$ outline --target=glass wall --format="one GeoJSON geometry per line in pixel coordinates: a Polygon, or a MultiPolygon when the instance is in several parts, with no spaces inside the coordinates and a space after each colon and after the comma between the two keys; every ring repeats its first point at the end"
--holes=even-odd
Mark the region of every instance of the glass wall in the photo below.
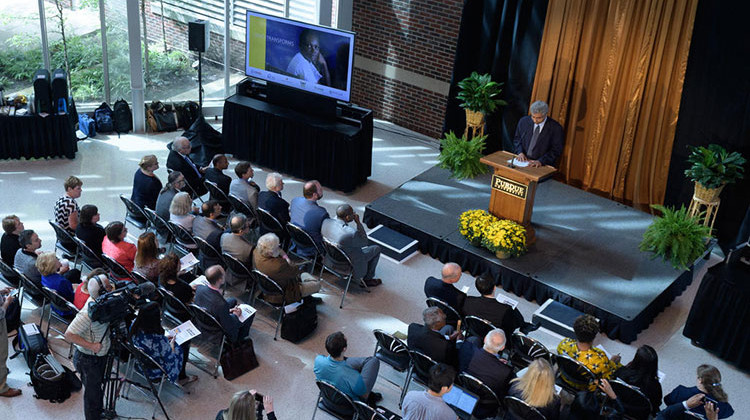
{"type": "Polygon", "coordinates": [[[24,0],[2,0],[0,4],[0,85],[4,89],[3,95],[10,96],[20,93],[28,96],[32,91],[32,78],[35,71],[43,67],[42,46],[39,13],[36,1],[24,0]]]}

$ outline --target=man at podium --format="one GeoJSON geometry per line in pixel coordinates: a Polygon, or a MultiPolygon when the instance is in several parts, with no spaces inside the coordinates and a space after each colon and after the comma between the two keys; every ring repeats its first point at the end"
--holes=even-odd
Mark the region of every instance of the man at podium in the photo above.
{"type": "Polygon", "coordinates": [[[519,120],[514,137],[514,153],[518,155],[516,159],[521,162],[529,162],[530,167],[539,167],[545,165],[555,166],[557,160],[563,152],[564,138],[562,126],[556,121],[548,116],[549,107],[544,101],[536,101],[530,105],[530,116],[525,116],[519,120]]]}

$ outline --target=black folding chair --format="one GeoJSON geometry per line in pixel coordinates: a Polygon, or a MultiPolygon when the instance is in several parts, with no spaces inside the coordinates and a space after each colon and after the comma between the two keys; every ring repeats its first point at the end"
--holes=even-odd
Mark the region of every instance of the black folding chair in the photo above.
{"type": "Polygon", "coordinates": [[[96,268],[100,268],[107,267],[102,259],[102,255],[96,253],[87,246],[83,241],[78,238],[74,238],[75,241],[82,255],[82,264],[92,270],[96,268]]]}
{"type": "Polygon", "coordinates": [[[217,320],[203,308],[194,304],[189,304],[188,307],[196,322],[196,326],[203,333],[192,340],[193,344],[203,344],[198,347],[206,351],[215,361],[213,369],[205,367],[211,365],[198,362],[193,364],[200,369],[216,378],[218,377],[218,369],[220,365],[220,358],[223,353],[227,335],[225,330],[217,320]],[[218,351],[215,356],[210,355],[211,349],[215,347],[216,341],[212,338],[216,338],[217,333],[221,335],[218,351]]]}
{"type": "Polygon", "coordinates": [[[174,244],[174,234],[166,221],[157,214],[154,210],[145,207],[144,212],[147,216],[151,222],[157,234],[163,238],[170,247],[170,251],[174,244]]]}
{"type": "MultiPolygon", "coordinates": [[[[44,333],[45,340],[49,341],[49,333],[50,329],[59,334],[62,335],[62,339],[67,342],[64,337],[65,330],[52,327],[52,320],[53,318],[67,327],[75,316],[79,311],[74,304],[68,301],[57,293],[55,290],[43,286],[42,291],[47,299],[50,303],[50,307],[48,308],[47,323],[47,327],[44,333]],[[62,312],[67,312],[70,314],[65,316],[59,314],[54,310],[56,309],[62,312]]],[[[69,360],[73,355],[73,343],[68,341],[69,347],[68,355],[66,356],[69,360]]],[[[54,351],[53,347],[50,348],[54,351]]]]}
{"type": "Polygon", "coordinates": [[[358,420],[401,420],[402,417],[381,406],[378,406],[374,408],[361,401],[353,401],[358,420]]]}
{"type": "Polygon", "coordinates": [[[122,345],[128,352],[130,356],[127,363],[125,376],[127,384],[122,394],[122,398],[129,399],[129,392],[133,385],[145,396],[150,395],[153,403],[152,412],[152,419],[155,418],[158,403],[167,419],[169,419],[166,409],[160,397],[163,387],[165,383],[171,383],[185,394],[190,394],[179,385],[170,381],[166,370],[155,360],[141,349],[133,344],[127,342],[122,345]],[[136,382],[133,373],[138,372],[144,379],[146,383],[145,385],[136,382]],[[159,372],[158,377],[150,376],[154,372],[159,372]]]}
{"type": "Polygon", "coordinates": [[[238,289],[237,287],[243,282],[245,282],[244,291],[251,291],[251,299],[254,294],[254,289],[255,285],[254,278],[251,272],[250,268],[228,253],[221,253],[222,256],[227,265],[227,272],[231,273],[232,284],[225,283],[225,288],[234,289],[238,289]]]}
{"type": "Polygon", "coordinates": [[[431,367],[438,364],[438,363],[426,355],[418,351],[409,349],[409,352],[412,362],[409,369],[405,386],[405,389],[401,392],[404,396],[407,392],[411,381],[413,380],[421,385],[426,387],[429,379],[429,371],[431,367]]]}
{"type": "Polygon", "coordinates": [[[555,382],[564,389],[574,395],[579,391],[588,389],[589,386],[596,381],[596,377],[593,372],[580,362],[565,355],[557,355],[556,359],[558,368],[559,379],[555,382]]]}
{"type": "Polygon", "coordinates": [[[213,182],[208,180],[204,180],[204,184],[209,192],[209,197],[211,200],[215,200],[219,202],[222,206],[223,213],[228,212],[226,211],[231,210],[232,206],[227,195],[224,191],[219,188],[217,184],[213,182]]]}
{"type": "Polygon", "coordinates": [[[56,222],[49,220],[49,222],[56,234],[56,239],[55,248],[60,250],[67,258],[73,258],[74,266],[77,265],[79,252],[76,241],[74,240],[75,236],[70,233],[56,222]]]}
{"type": "Polygon", "coordinates": [[[540,413],[538,409],[529,405],[524,401],[518,398],[511,396],[506,396],[503,400],[503,404],[508,412],[514,420],[546,420],[546,417],[540,413]]]}
{"type": "Polygon", "coordinates": [[[140,272],[136,270],[132,271],[130,274],[132,278],[136,283],[136,284],[140,284],[151,281],[145,275],[140,272]]]}
{"type": "Polygon", "coordinates": [[[193,238],[199,250],[199,258],[204,270],[208,268],[210,265],[217,264],[226,270],[227,264],[220,251],[203,239],[195,235],[193,238]],[[206,264],[205,261],[208,260],[211,264],[206,264]]]}
{"type": "Polygon", "coordinates": [[[650,401],[642,391],[638,388],[618,379],[613,379],[608,381],[625,411],[623,416],[629,420],[648,420],[652,411],[652,406],[650,401]]]}
{"type": "Polygon", "coordinates": [[[143,208],[124,195],[120,194],[120,199],[124,204],[126,208],[125,223],[130,223],[135,227],[141,230],[145,230],[148,228],[148,224],[149,220],[143,210],[143,208]]]}
{"type": "Polygon", "coordinates": [[[317,412],[318,408],[333,416],[338,419],[356,419],[357,417],[355,406],[351,398],[331,384],[325,381],[320,380],[316,380],[316,384],[320,391],[316,402],[316,406],[312,418],[314,419],[317,412]]]}
{"type": "Polygon", "coordinates": [[[475,406],[474,410],[471,414],[478,418],[492,418],[496,417],[501,406],[501,402],[496,393],[479,379],[466,373],[460,373],[456,379],[456,384],[467,391],[478,396],[479,400],[475,406]]]}
{"type": "MultiPolygon", "coordinates": [[[[260,300],[261,302],[275,310],[278,310],[279,314],[277,319],[274,340],[277,340],[278,333],[284,316],[286,303],[284,290],[278,283],[257,269],[253,269],[252,273],[255,277],[255,285],[264,296],[260,300]],[[273,303],[267,300],[267,298],[273,296],[280,297],[281,301],[280,303],[273,303]]],[[[257,299],[253,299],[254,303],[257,299]]]]}
{"type": "Polygon", "coordinates": [[[38,326],[41,333],[42,329],[42,325],[45,312],[45,308],[47,300],[46,295],[39,286],[35,284],[26,276],[15,268],[14,271],[18,276],[20,280],[20,289],[18,294],[19,298],[19,306],[23,308],[24,299],[28,299],[33,304],[39,308],[41,308],[41,312],[38,326]]]}
{"type": "Polygon", "coordinates": [[[475,336],[483,339],[488,333],[494,329],[498,328],[488,321],[484,319],[474,316],[466,316],[463,320],[462,327],[463,325],[464,333],[465,337],[475,336]]]}
{"type": "MultiPolygon", "coordinates": [[[[412,362],[407,345],[401,340],[390,334],[376,328],[373,332],[376,339],[376,345],[374,355],[378,359],[400,373],[407,373],[412,362]]],[[[406,392],[406,387],[409,375],[405,375],[404,384],[398,384],[386,378],[385,379],[398,387],[401,391],[399,402],[400,407],[406,392]]]]}
{"type": "MultiPolygon", "coordinates": [[[[320,275],[320,278],[325,281],[323,277],[323,270],[327,271],[333,274],[338,278],[344,281],[346,285],[343,292],[339,308],[343,308],[343,304],[347,293],[353,278],[354,267],[348,255],[341,249],[339,245],[329,241],[323,237],[323,245],[326,255],[323,259],[320,275]]],[[[359,279],[360,283],[369,294],[369,288],[363,279],[359,279]]],[[[325,282],[335,287],[336,286],[327,281],[325,282]]]]}
{"type": "Polygon", "coordinates": [[[4,282],[9,286],[16,288],[18,288],[20,284],[20,279],[17,273],[13,269],[13,268],[9,266],[4,262],[0,259],[0,276],[2,276],[4,282]]]}
{"type": "Polygon", "coordinates": [[[266,231],[276,234],[282,242],[281,246],[284,250],[288,249],[289,235],[288,233],[279,220],[266,210],[262,208],[257,208],[257,214],[260,225],[266,231]]]}
{"type": "Polygon", "coordinates": [[[160,286],[158,290],[163,299],[163,308],[164,318],[169,320],[173,323],[172,327],[175,327],[193,318],[193,315],[187,306],[168,290],[160,286]]]}
{"type": "Polygon", "coordinates": [[[437,307],[441,309],[446,316],[446,323],[453,326],[453,327],[457,327],[457,321],[461,319],[461,317],[458,311],[445,302],[436,298],[432,297],[428,297],[426,300],[426,305],[429,307],[437,307]]]}
{"type": "Polygon", "coordinates": [[[323,251],[307,232],[298,226],[288,222],[286,225],[286,229],[291,239],[292,243],[299,247],[306,248],[311,248],[315,250],[312,260],[292,250],[291,245],[289,249],[290,254],[303,261],[303,265],[307,265],[308,263],[312,263],[309,272],[313,272],[319,257],[323,255],[323,251]]]}
{"type": "Polygon", "coordinates": [[[246,204],[238,197],[230,193],[227,197],[231,205],[235,211],[244,214],[250,224],[251,229],[257,227],[257,215],[255,210],[250,206],[246,204]]]}
{"type": "Polygon", "coordinates": [[[130,272],[125,268],[121,264],[111,257],[104,253],[101,256],[101,260],[104,264],[104,266],[109,272],[111,280],[129,280],[133,281],[137,283],[136,279],[134,279],[130,272]]]}
{"type": "Polygon", "coordinates": [[[178,224],[168,220],[167,224],[174,235],[175,241],[177,245],[182,250],[179,252],[185,255],[188,253],[198,249],[198,246],[195,241],[191,233],[184,227],[178,224]]]}

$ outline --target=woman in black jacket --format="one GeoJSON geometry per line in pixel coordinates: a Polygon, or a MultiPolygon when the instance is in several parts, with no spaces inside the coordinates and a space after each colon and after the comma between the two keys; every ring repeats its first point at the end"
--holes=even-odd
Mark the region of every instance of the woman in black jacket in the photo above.
{"type": "Polygon", "coordinates": [[[644,345],[639,347],[632,361],[615,372],[615,376],[630,385],[637,387],[651,402],[652,414],[658,413],[662,397],[662,389],[658,377],[658,356],[655,350],[650,346],[644,345]]]}

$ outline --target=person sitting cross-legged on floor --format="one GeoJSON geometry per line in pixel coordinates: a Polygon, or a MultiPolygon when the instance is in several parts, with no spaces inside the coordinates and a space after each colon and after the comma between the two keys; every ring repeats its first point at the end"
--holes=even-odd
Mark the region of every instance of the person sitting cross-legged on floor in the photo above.
{"type": "Polygon", "coordinates": [[[403,403],[403,420],[453,420],[457,419],[457,415],[447,404],[441,397],[452,390],[455,373],[455,369],[445,364],[441,363],[431,367],[429,371],[428,388],[423,391],[411,391],[406,394],[403,403]]]}
{"type": "Polygon", "coordinates": [[[379,360],[375,357],[344,357],[347,347],[347,340],[342,332],[338,331],[331,334],[326,338],[325,346],[329,356],[318,355],[315,360],[314,371],[316,378],[330,383],[335,387],[353,399],[365,401],[372,406],[382,399],[382,395],[372,390],[377,378],[380,364],[379,360]]]}

